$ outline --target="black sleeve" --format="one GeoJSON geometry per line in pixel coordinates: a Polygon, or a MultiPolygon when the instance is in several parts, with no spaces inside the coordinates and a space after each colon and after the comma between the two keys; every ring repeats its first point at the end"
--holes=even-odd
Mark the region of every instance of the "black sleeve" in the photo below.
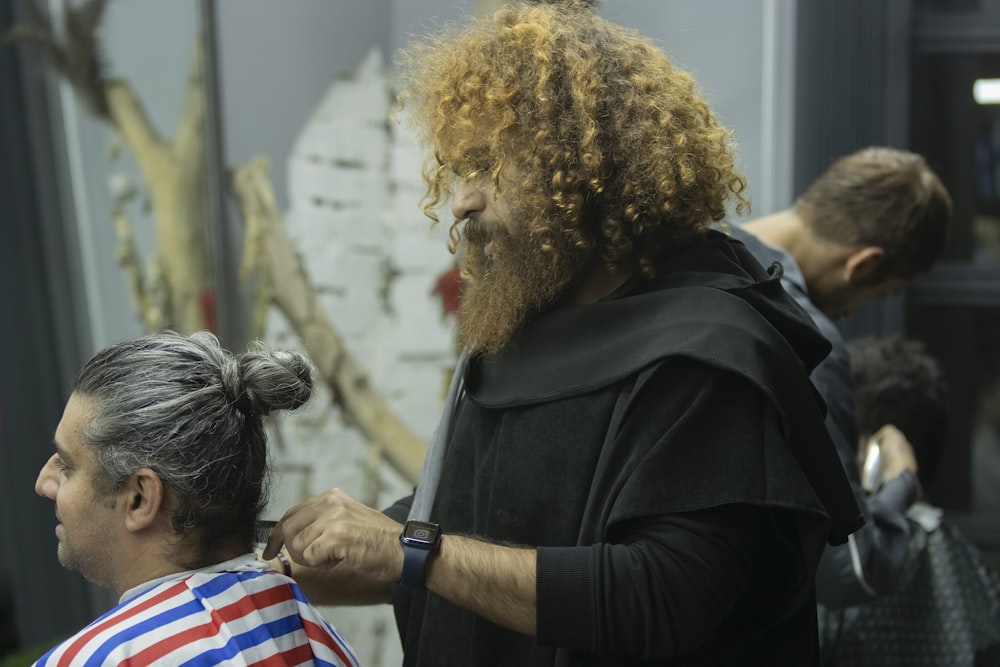
{"type": "Polygon", "coordinates": [[[916,477],[906,472],[883,484],[876,493],[869,496],[862,488],[856,459],[858,435],[848,359],[844,345],[835,342],[833,352],[813,371],[811,378],[827,405],[826,424],[859,505],[865,516],[865,524],[850,537],[847,543],[829,547],[824,551],[817,574],[817,598],[822,605],[834,608],[860,603],[876,595],[895,590],[906,557],[910,535],[910,527],[904,512],[917,499],[920,487],[916,477]]]}
{"type": "Polygon", "coordinates": [[[635,655],[648,658],[673,656],[693,651],[714,635],[739,598],[747,592],[751,571],[755,536],[760,535],[765,509],[744,505],[730,505],[660,518],[633,529],[624,544],[599,544],[588,547],[563,547],[539,548],[537,558],[538,621],[537,638],[539,644],[574,648],[590,652],[635,655]]]}
{"type": "Polygon", "coordinates": [[[384,509],[383,513],[399,523],[405,523],[411,507],[413,499],[413,494],[398,500],[392,505],[384,509]]]}
{"type": "Polygon", "coordinates": [[[608,476],[628,478],[616,491],[605,539],[594,545],[571,547],[539,547],[536,562],[537,643],[603,653],[663,658],[691,652],[719,633],[724,623],[735,622],[734,610],[758,593],[771,597],[771,611],[812,600],[813,574],[826,531],[811,534],[805,551],[792,516],[799,516],[796,484],[805,484],[783,440],[778,413],[759,390],[741,377],[688,360],[666,362],[650,379],[616,439],[616,447],[641,452],[609,467],[608,476]],[[770,485],[771,461],[779,459],[786,470],[777,489],[770,485]],[[776,583],[777,593],[766,586],[747,592],[765,580],[776,583]],[[782,551],[780,557],[769,560],[753,554],[782,551]],[[770,576],[779,569],[783,579],[770,576]]]}
{"type": "Polygon", "coordinates": [[[904,512],[918,497],[920,486],[918,480],[908,470],[883,484],[876,493],[859,503],[866,512],[866,524],[850,536],[847,543],[825,549],[817,573],[817,596],[820,603],[832,609],[859,604],[874,597],[898,589],[911,535],[911,528],[904,512]]]}

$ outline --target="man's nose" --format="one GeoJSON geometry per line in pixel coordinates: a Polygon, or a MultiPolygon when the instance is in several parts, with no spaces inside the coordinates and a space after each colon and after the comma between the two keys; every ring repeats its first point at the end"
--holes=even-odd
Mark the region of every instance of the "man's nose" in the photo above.
{"type": "Polygon", "coordinates": [[[452,205],[452,212],[456,219],[463,220],[483,211],[486,205],[486,198],[481,189],[465,181],[459,181],[455,189],[452,205]]]}
{"type": "Polygon", "coordinates": [[[52,499],[54,499],[58,489],[57,472],[55,462],[57,454],[53,454],[39,472],[35,485],[35,490],[38,495],[52,499]]]}

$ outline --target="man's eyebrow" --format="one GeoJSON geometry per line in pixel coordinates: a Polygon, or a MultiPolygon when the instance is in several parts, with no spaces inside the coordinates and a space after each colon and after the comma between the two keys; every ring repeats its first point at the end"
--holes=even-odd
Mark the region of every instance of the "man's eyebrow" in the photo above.
{"type": "Polygon", "coordinates": [[[72,458],[64,448],[53,438],[53,447],[56,453],[60,458],[62,460],[66,462],[71,462],[72,458]]]}

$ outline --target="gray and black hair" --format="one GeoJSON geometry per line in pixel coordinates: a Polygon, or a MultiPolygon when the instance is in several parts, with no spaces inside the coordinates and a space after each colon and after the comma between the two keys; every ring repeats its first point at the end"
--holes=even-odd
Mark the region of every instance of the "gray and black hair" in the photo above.
{"type": "Polygon", "coordinates": [[[140,467],[155,471],[176,501],[171,524],[177,534],[196,530],[198,543],[197,554],[189,553],[200,561],[208,560],[219,545],[237,540],[248,550],[253,544],[255,522],[267,503],[269,475],[266,434],[262,419],[275,409],[295,410],[308,400],[313,389],[312,367],[302,354],[272,350],[257,342],[241,355],[224,350],[213,333],[199,332],[186,336],[167,331],[108,346],[90,359],[83,367],[73,383],[73,392],[94,401],[94,412],[82,435],[87,445],[93,448],[98,468],[97,490],[108,494],[118,489],[140,467]]]}

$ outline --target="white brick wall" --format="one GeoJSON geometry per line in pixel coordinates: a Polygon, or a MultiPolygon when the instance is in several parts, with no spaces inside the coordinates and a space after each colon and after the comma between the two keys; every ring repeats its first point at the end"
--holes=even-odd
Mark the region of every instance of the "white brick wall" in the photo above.
{"type": "MultiPolygon", "coordinates": [[[[394,88],[378,50],[373,50],[352,75],[334,82],[302,130],[288,159],[289,210],[284,214],[287,228],[321,297],[321,303],[350,350],[397,413],[418,435],[428,439],[439,417],[447,377],[454,360],[453,331],[432,291],[438,276],[452,266],[453,258],[446,249],[447,223],[432,228],[420,209],[420,153],[388,118],[394,88]]],[[[336,485],[377,508],[382,508],[411,491],[411,484],[384,463],[373,463],[365,441],[337,410],[327,387],[321,385],[308,406],[272,424],[272,455],[276,472],[269,515],[276,518],[289,506],[336,485]]],[[[323,608],[324,613],[354,647],[364,665],[375,667],[401,664],[402,655],[390,607],[323,608]]],[[[268,341],[277,347],[303,349],[281,314],[272,311],[268,324],[268,341]]]]}

